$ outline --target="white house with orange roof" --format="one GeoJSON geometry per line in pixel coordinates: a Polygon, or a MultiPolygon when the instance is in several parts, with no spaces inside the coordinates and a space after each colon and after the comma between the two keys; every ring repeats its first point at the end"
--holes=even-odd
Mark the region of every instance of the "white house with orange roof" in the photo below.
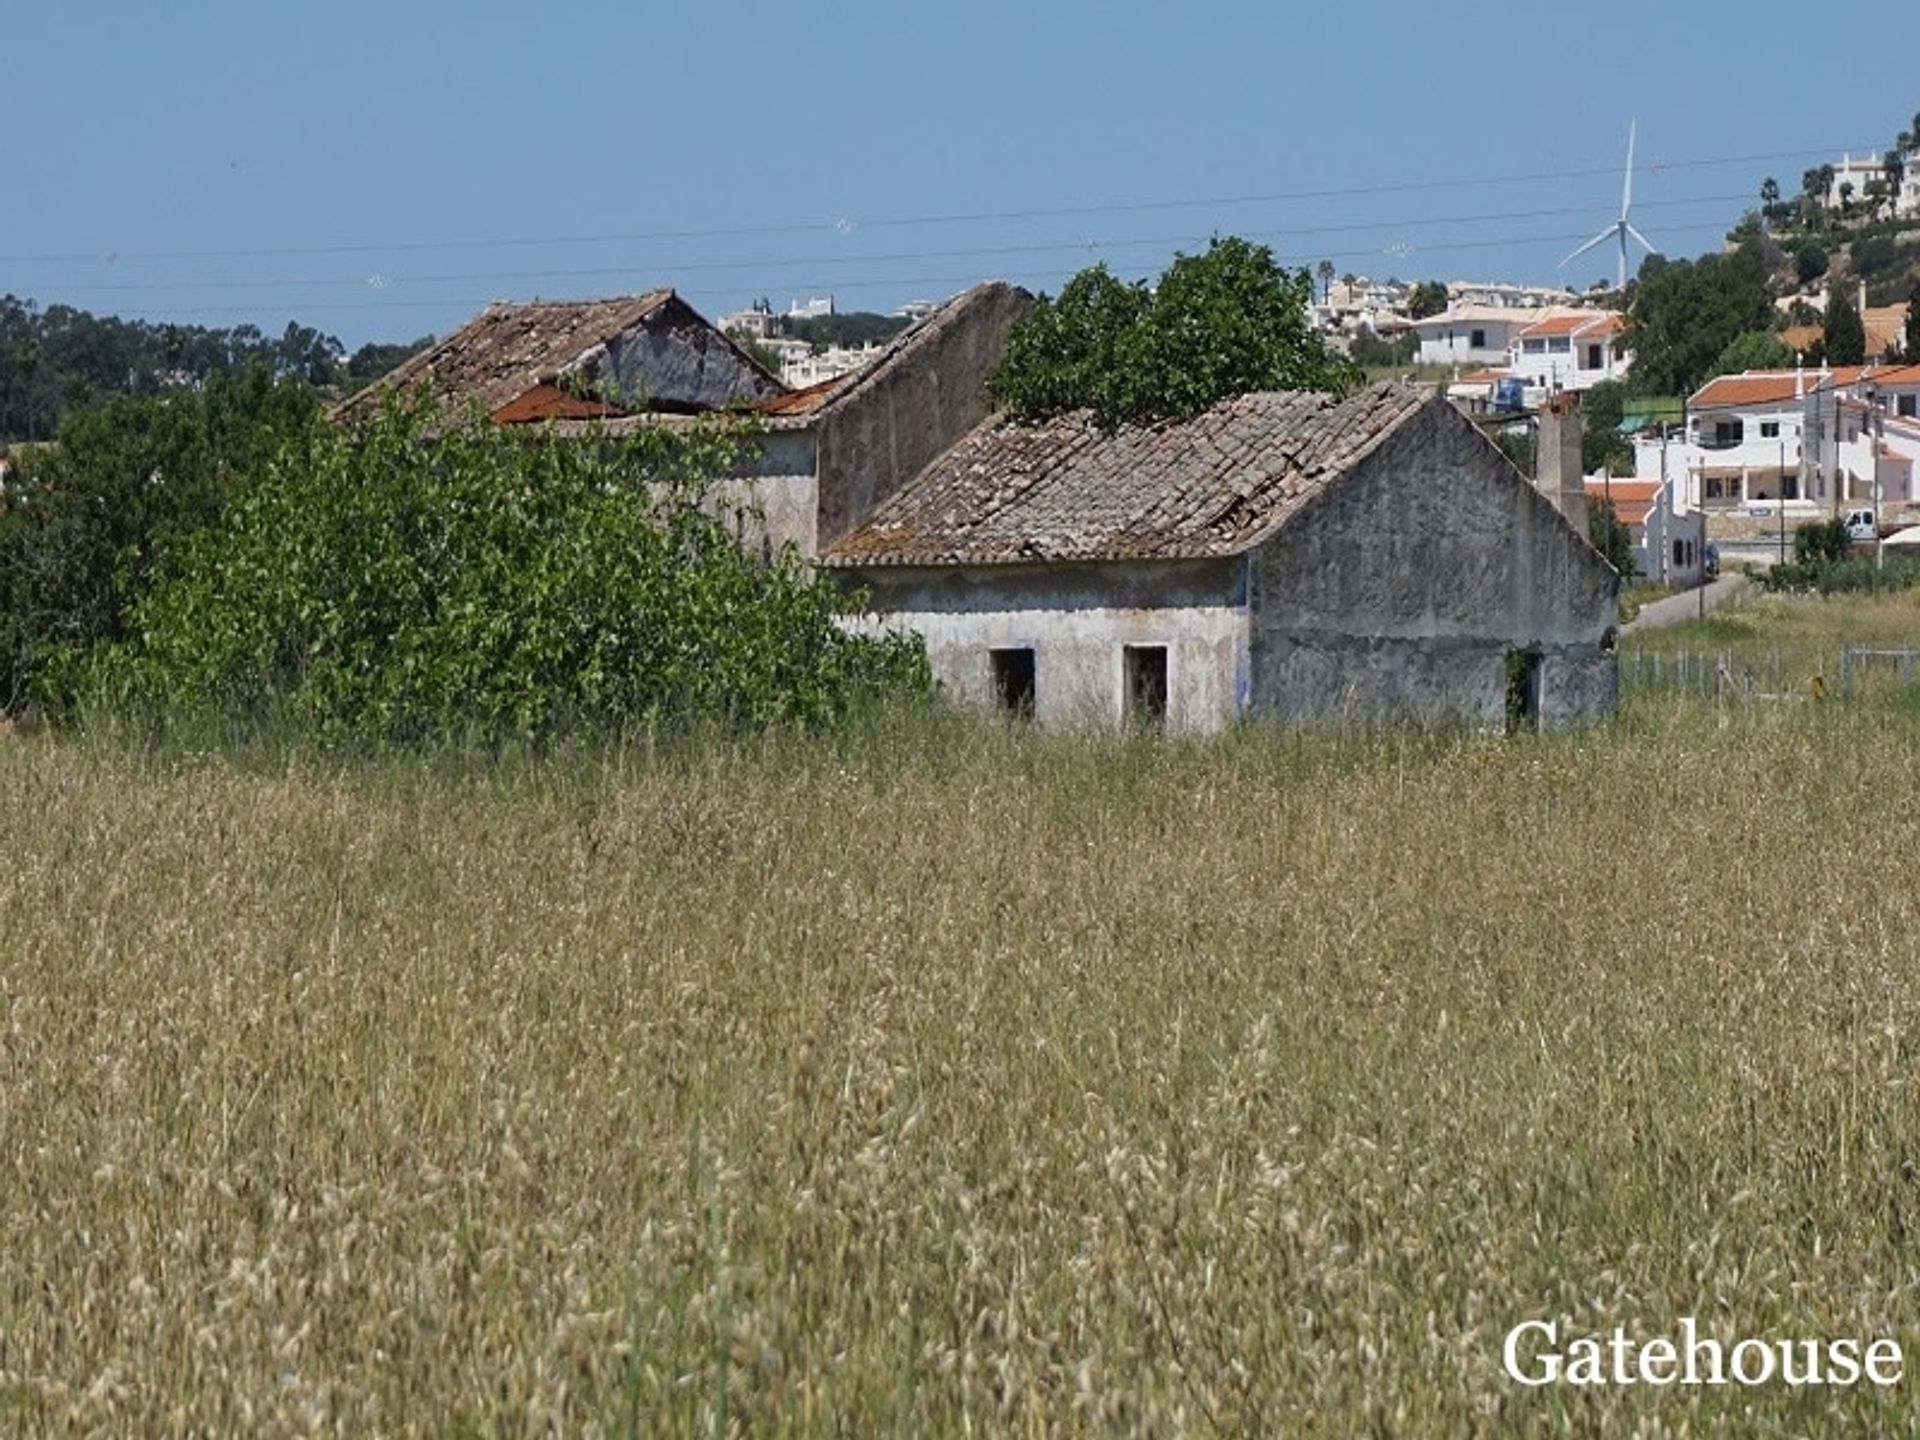
{"type": "Polygon", "coordinates": [[[1920,458],[1920,365],[1755,371],[1715,378],[1688,397],[1686,429],[1680,436],[1636,438],[1636,467],[1639,474],[1665,477],[1680,505],[1708,509],[1757,508],[1768,514],[1781,506],[1806,513],[1872,499],[1878,477],[1883,501],[1913,499],[1912,463],[1920,458]]]}
{"type": "Polygon", "coordinates": [[[1624,379],[1631,355],[1620,342],[1624,326],[1623,316],[1608,310],[1590,309],[1552,312],[1517,333],[1512,343],[1507,372],[1522,379],[1531,405],[1559,391],[1584,391],[1603,381],[1624,379]]]}
{"type": "Polygon", "coordinates": [[[1684,589],[1704,580],[1706,541],[1703,511],[1675,505],[1672,487],[1658,478],[1613,479],[1602,475],[1584,479],[1589,504],[1604,501],[1612,506],[1617,520],[1628,529],[1639,577],[1684,589]]]}
{"type": "Polygon", "coordinates": [[[1516,336],[1542,318],[1542,309],[1518,306],[1462,305],[1410,322],[1419,337],[1418,362],[1422,364],[1453,365],[1472,367],[1503,366],[1508,362],[1516,336]]]}

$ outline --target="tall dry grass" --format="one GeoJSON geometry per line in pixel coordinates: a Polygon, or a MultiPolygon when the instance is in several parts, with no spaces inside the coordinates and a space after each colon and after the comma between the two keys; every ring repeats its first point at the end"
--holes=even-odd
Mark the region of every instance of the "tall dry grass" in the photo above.
{"type": "Polygon", "coordinates": [[[1687,1313],[1726,1336],[1898,1336],[1918,1361],[1920,814],[1911,777],[1920,718],[1877,706],[1708,708],[1643,701],[1612,727],[1553,737],[1239,734],[1211,744],[1046,737],[930,720],[885,735],[580,754],[498,764],[157,755],[46,740],[0,745],[0,804],[13,823],[0,891],[0,1431],[103,1434],[1148,1433],[1857,1433],[1915,1428],[1904,1391],[1523,1391],[1498,1372],[1501,1337],[1524,1318],[1660,1335],[1687,1313]]]}

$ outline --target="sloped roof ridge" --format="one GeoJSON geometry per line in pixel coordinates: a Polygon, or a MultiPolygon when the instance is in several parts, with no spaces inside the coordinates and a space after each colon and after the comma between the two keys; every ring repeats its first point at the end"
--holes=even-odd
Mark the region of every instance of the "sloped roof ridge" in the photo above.
{"type": "Polygon", "coordinates": [[[846,382],[825,399],[818,408],[825,411],[850,402],[854,396],[880,383],[885,373],[912,351],[925,347],[962,323],[965,310],[981,296],[996,290],[1012,291],[1020,288],[1007,281],[996,279],[979,282],[943,301],[918,322],[909,326],[892,339],[876,358],[848,375],[846,382]]]}
{"type": "Polygon", "coordinates": [[[1413,387],[1385,383],[1343,398],[1316,392],[1264,392],[1228,399],[1188,420],[1125,424],[1103,431],[1090,411],[1076,411],[1035,423],[998,414],[985,419],[821,558],[829,565],[890,565],[1220,556],[1261,543],[1336,476],[1359,464],[1432,397],[1413,387]]]}

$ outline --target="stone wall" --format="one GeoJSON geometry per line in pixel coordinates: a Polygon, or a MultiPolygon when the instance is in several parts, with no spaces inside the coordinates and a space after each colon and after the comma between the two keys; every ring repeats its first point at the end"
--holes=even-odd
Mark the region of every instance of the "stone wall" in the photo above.
{"type": "Polygon", "coordinates": [[[1495,726],[1506,722],[1509,654],[1522,651],[1540,657],[1539,719],[1549,725],[1608,714],[1617,697],[1617,575],[1470,423],[1438,401],[1400,427],[1350,475],[1334,483],[1251,557],[1251,708],[1283,719],[1314,722],[1365,721],[1401,716],[1495,726]]]}
{"type": "Polygon", "coordinates": [[[818,420],[819,542],[828,545],[862,522],[878,503],[927,466],[990,412],[983,388],[986,374],[1000,360],[1011,325],[1033,304],[1031,295],[1017,287],[995,281],[964,293],[902,341],[899,349],[826,405],[818,420]]]}
{"type": "Polygon", "coordinates": [[[1035,663],[1035,719],[1049,726],[1114,726],[1122,721],[1125,701],[1124,659],[1126,646],[1166,646],[1167,727],[1182,732],[1211,732],[1224,728],[1238,712],[1248,689],[1244,562],[1234,560],[1081,565],[1034,565],[948,570],[875,568],[857,577],[871,591],[877,613],[864,627],[912,630],[924,637],[935,679],[957,703],[987,708],[998,700],[991,658],[993,649],[1032,649],[1035,663]]]}

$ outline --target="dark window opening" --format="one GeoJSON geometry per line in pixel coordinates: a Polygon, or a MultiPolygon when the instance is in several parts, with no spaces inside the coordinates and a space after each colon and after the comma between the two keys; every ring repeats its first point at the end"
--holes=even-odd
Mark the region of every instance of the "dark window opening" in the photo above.
{"type": "Polygon", "coordinates": [[[1486,331],[1482,329],[1473,329],[1470,335],[1470,347],[1476,349],[1483,349],[1487,347],[1486,331]]]}
{"type": "Polygon", "coordinates": [[[1168,703],[1168,660],[1166,646],[1123,646],[1123,661],[1125,688],[1124,704],[1127,721],[1157,725],[1164,722],[1168,703]]]}
{"type": "Polygon", "coordinates": [[[1602,347],[1596,344],[1586,347],[1586,360],[1584,368],[1591,369],[1599,369],[1603,367],[1602,352],[1602,347]]]}
{"type": "Polygon", "coordinates": [[[990,659],[996,699],[1000,708],[1009,714],[1022,718],[1031,718],[1034,713],[1036,693],[1036,657],[1033,648],[991,649],[990,659]]]}
{"type": "Polygon", "coordinates": [[[1535,651],[1511,651],[1506,658],[1506,693],[1505,704],[1507,733],[1539,729],[1540,710],[1541,655],[1535,651]]]}

